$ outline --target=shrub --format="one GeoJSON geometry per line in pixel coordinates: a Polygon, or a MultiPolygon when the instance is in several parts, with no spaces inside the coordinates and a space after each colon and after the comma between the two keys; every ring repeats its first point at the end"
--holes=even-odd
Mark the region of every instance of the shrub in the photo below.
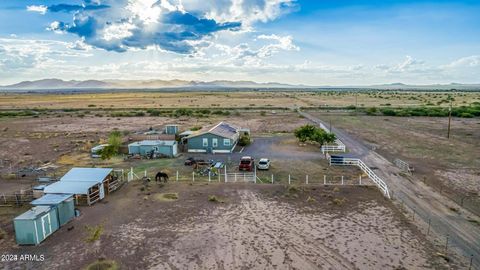
{"type": "Polygon", "coordinates": [[[89,242],[94,242],[100,239],[101,235],[103,234],[103,230],[104,230],[103,224],[98,224],[100,225],[92,226],[86,225],[85,228],[87,231],[87,237],[86,241],[89,242]]]}
{"type": "Polygon", "coordinates": [[[392,109],[382,109],[381,112],[383,115],[388,116],[395,116],[398,114],[392,109]]]}
{"type": "Polygon", "coordinates": [[[250,144],[251,142],[250,136],[248,135],[242,135],[239,140],[238,144],[241,146],[246,146],[250,144]]]}
{"type": "Polygon", "coordinates": [[[377,112],[377,108],[375,107],[371,107],[366,109],[366,114],[369,115],[375,115],[377,112]]]}
{"type": "Polygon", "coordinates": [[[208,197],[208,201],[216,203],[223,203],[224,201],[217,197],[218,196],[213,195],[209,195],[208,197]]]}

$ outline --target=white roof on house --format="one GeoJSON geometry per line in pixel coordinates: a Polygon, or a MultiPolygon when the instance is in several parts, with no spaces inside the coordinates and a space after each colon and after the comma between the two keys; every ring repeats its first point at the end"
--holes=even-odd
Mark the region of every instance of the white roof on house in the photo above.
{"type": "Polygon", "coordinates": [[[172,140],[142,140],[144,141],[134,142],[128,145],[131,146],[156,146],[163,145],[172,146],[176,144],[176,141],[172,140]]]}
{"type": "Polygon", "coordinates": [[[105,178],[110,174],[113,169],[111,168],[73,168],[59,180],[61,181],[59,182],[66,182],[64,181],[73,182],[93,182],[102,183],[105,178]]]}

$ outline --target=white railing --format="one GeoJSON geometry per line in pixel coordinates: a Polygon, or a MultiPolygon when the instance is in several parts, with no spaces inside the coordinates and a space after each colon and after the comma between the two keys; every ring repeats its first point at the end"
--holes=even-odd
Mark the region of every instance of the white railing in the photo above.
{"type": "Polygon", "coordinates": [[[342,157],[338,158],[333,158],[329,156],[328,156],[330,164],[331,165],[349,165],[358,166],[376,185],[383,193],[386,197],[390,199],[390,196],[388,187],[385,182],[372,171],[362,160],[355,158],[346,158],[342,157]]]}
{"type": "Polygon", "coordinates": [[[345,152],[346,150],[346,146],[338,139],[335,140],[336,145],[323,145],[321,148],[322,153],[324,154],[330,152],[345,152]]]}

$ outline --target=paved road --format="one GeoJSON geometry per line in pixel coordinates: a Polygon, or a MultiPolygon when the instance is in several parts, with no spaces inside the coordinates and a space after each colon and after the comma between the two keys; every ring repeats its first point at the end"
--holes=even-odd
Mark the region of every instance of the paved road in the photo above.
{"type": "MultiPolygon", "coordinates": [[[[403,177],[399,176],[400,170],[389,161],[357,139],[345,132],[336,128],[332,127],[332,130],[337,136],[347,147],[350,152],[363,160],[368,166],[377,167],[376,174],[386,182],[395,200],[401,200],[409,208],[411,212],[415,211],[418,220],[419,215],[425,224],[420,228],[424,230],[430,219],[431,223],[431,230],[444,240],[448,233],[450,245],[456,247],[460,254],[467,258],[463,260],[468,262],[471,255],[473,255],[475,264],[473,269],[480,269],[480,226],[468,221],[466,215],[475,216],[462,210],[457,213],[454,212],[448,207],[456,205],[424,184],[420,181],[411,181],[403,177]]],[[[328,127],[327,123],[305,112],[298,112],[304,117],[317,124],[322,123],[328,127]]]]}

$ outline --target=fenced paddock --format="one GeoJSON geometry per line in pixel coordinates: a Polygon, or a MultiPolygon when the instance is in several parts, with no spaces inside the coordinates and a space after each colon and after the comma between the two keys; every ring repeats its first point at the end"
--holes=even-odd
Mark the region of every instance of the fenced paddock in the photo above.
{"type": "MultiPolygon", "coordinates": [[[[241,183],[264,184],[298,185],[313,185],[336,186],[376,186],[368,177],[360,175],[357,177],[338,175],[329,175],[325,174],[307,175],[292,174],[288,175],[280,175],[262,173],[260,176],[255,171],[251,172],[224,171],[217,173],[208,175],[204,175],[193,172],[191,173],[181,173],[177,170],[173,175],[169,175],[169,182],[194,182],[209,183],[241,183]]],[[[140,180],[147,178],[153,179],[155,177],[146,171],[135,173],[132,168],[128,174],[129,181],[140,180]]]]}

